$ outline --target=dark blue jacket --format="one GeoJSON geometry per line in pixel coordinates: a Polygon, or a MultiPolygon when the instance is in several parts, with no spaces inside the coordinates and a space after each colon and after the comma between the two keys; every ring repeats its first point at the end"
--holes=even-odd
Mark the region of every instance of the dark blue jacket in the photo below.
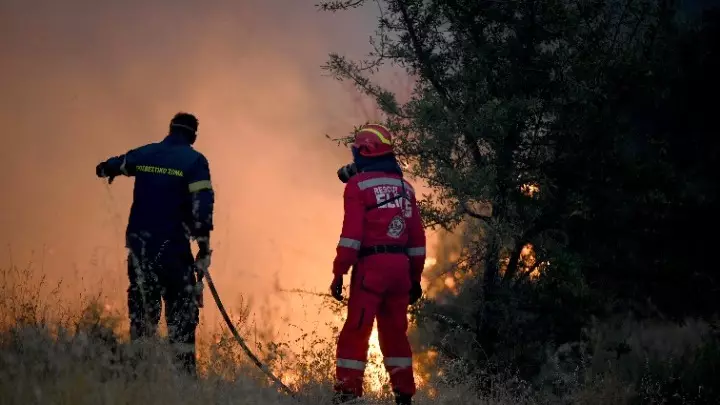
{"type": "Polygon", "coordinates": [[[128,239],[134,234],[158,242],[184,242],[196,237],[208,236],[213,227],[214,192],[212,188],[208,162],[204,155],[194,149],[181,134],[171,133],[162,142],[148,144],[129,151],[125,154],[108,159],[105,163],[105,175],[110,176],[135,176],[133,200],[126,232],[128,239]]]}

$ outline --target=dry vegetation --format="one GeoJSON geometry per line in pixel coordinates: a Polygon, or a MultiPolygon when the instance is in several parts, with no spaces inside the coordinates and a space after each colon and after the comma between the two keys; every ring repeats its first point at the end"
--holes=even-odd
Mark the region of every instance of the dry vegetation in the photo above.
{"type": "MultiPolygon", "coordinates": [[[[1,271],[0,304],[2,311],[2,327],[0,335],[0,395],[3,404],[238,404],[291,404],[296,402],[272,389],[260,372],[248,363],[229,336],[221,333],[201,339],[199,344],[201,379],[192,381],[173,371],[166,348],[161,339],[131,344],[126,343],[121,313],[109,314],[97,298],[82,299],[82,309],[71,313],[70,307],[59,301],[60,293],[41,294],[43,283],[33,281],[32,271],[14,268],[1,271]]],[[[710,325],[692,321],[684,326],[645,325],[620,322],[615,325],[598,325],[592,332],[592,356],[573,356],[588,351],[569,346],[562,347],[554,353],[542,373],[545,379],[542,390],[506,375],[469,377],[461,359],[449,360],[436,359],[434,365],[428,365],[428,354],[424,353],[427,382],[417,397],[417,403],[452,404],[628,404],[638,400],[644,403],[662,403],[661,379],[678,378],[683,364],[711,331],[710,325]],[[623,344],[631,355],[618,362],[615,353],[623,344]],[[480,395],[474,394],[479,381],[488,382],[480,395]]],[[[257,346],[264,359],[300,393],[300,401],[314,404],[329,403],[334,359],[334,344],[307,333],[297,342],[266,342],[257,346]]],[[[387,386],[384,392],[369,394],[368,402],[389,402],[387,386]]]]}

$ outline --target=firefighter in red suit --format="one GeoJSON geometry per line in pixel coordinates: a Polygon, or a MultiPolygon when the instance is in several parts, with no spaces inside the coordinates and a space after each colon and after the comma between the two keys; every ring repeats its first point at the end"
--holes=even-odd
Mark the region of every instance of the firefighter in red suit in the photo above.
{"type": "Polygon", "coordinates": [[[417,301],[422,294],[420,282],[425,260],[426,239],[413,188],[403,179],[401,170],[394,156],[390,131],[384,126],[373,124],[362,127],[357,133],[352,147],[353,163],[339,170],[338,175],[346,184],[344,192],[344,220],[333,268],[334,278],[331,285],[331,294],[338,300],[342,300],[343,276],[352,268],[347,318],[338,340],[336,369],[335,404],[363,396],[363,379],[373,322],[377,319],[379,342],[397,404],[410,404],[416,389],[412,366],[412,354],[407,335],[407,306],[417,301]]]}

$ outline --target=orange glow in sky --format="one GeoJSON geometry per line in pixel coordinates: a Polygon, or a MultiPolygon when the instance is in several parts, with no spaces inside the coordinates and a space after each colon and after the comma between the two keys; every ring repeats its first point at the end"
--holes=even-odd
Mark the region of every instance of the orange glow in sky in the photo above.
{"type": "MultiPolygon", "coordinates": [[[[0,267],[32,265],[52,282],[62,279],[69,298],[101,290],[124,316],[127,284],[124,243],[124,230],[131,201],[132,179],[119,178],[110,186],[94,176],[95,165],[106,158],[163,138],[172,115],[181,110],[195,113],[201,122],[196,148],[208,157],[216,195],[215,230],[212,236],[214,253],[211,273],[226,306],[232,313],[242,298],[267,311],[254,313],[250,322],[276,325],[280,334],[287,332],[282,325],[323,325],[319,300],[276,292],[276,286],[326,292],[342,220],[342,184],[336,179],[336,169],[350,159],[349,151],[324,138],[324,134],[342,136],[367,118],[346,86],[322,75],[320,67],[333,50],[358,57],[370,50],[366,40],[376,27],[374,8],[336,14],[316,12],[312,2],[277,0],[139,1],[110,2],[33,0],[4,0],[0,5],[0,118],[3,147],[0,162],[0,267]]],[[[208,290],[202,329],[221,322],[208,290]]]]}

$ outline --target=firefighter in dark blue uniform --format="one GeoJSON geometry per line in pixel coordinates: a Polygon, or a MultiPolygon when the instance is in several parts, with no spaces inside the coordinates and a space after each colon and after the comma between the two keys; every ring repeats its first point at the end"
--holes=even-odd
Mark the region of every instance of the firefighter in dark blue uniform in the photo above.
{"type": "Polygon", "coordinates": [[[209,238],[213,225],[214,192],[211,185],[208,161],[204,155],[192,148],[197,136],[198,120],[193,114],[177,113],[170,122],[169,134],[160,142],[148,144],[111,158],[96,167],[96,175],[112,183],[114,177],[122,175],[135,177],[133,200],[126,232],[126,245],[128,249],[128,300],[131,340],[154,336],[160,319],[162,299],[164,303],[169,340],[176,352],[179,365],[192,375],[196,375],[195,334],[201,305],[202,273],[198,271],[196,265],[209,265],[210,251],[209,238]],[[197,256],[192,258],[191,239],[197,240],[199,250],[197,256]]]}

